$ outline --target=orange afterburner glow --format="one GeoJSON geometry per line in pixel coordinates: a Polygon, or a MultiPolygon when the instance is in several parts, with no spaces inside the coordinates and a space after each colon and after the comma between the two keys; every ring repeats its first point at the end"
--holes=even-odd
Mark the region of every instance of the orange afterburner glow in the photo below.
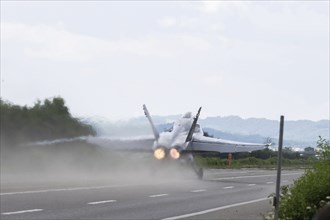
{"type": "Polygon", "coordinates": [[[164,159],[166,154],[164,148],[158,148],[154,150],[154,157],[159,160],[160,160],[164,159]]]}
{"type": "Polygon", "coordinates": [[[171,158],[172,159],[177,160],[175,159],[179,159],[180,155],[180,152],[175,148],[171,148],[169,152],[169,154],[171,158]]]}

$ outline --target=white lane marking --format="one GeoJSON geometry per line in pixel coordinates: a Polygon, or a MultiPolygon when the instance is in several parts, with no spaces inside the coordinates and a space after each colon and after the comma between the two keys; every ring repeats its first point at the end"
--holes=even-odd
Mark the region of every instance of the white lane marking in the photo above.
{"type": "Polygon", "coordinates": [[[233,186],[226,186],[228,187],[223,187],[223,189],[231,189],[235,187],[233,186]]]}
{"type": "Polygon", "coordinates": [[[4,193],[0,193],[0,196],[7,195],[25,194],[37,193],[54,192],[67,191],[84,190],[99,189],[110,188],[125,187],[130,186],[134,186],[137,184],[124,184],[120,185],[108,185],[100,186],[82,187],[66,188],[52,189],[38,190],[30,191],[12,192],[4,193]]]}
{"type": "Polygon", "coordinates": [[[247,171],[240,171],[234,172],[226,171],[224,172],[216,172],[213,174],[225,174],[223,173],[228,174],[235,174],[248,173],[247,171]]]}
{"type": "Polygon", "coordinates": [[[155,195],[151,195],[148,197],[152,198],[159,197],[167,196],[169,194],[157,194],[155,195]]]}
{"type": "Polygon", "coordinates": [[[34,212],[43,211],[43,209],[34,209],[30,210],[24,210],[20,211],[10,212],[0,213],[3,215],[9,215],[18,214],[29,213],[34,212]]]}
{"type": "Polygon", "coordinates": [[[195,193],[207,191],[204,189],[198,189],[196,190],[192,190],[189,192],[195,193]]]}
{"type": "MultiPolygon", "coordinates": [[[[244,176],[228,177],[220,178],[210,179],[213,180],[224,180],[233,179],[248,178],[262,177],[266,177],[275,176],[278,174],[270,174],[268,175],[260,175],[248,176],[244,176]]],[[[303,172],[298,172],[300,173],[296,172],[298,173],[293,173],[281,174],[281,176],[290,175],[294,175],[303,174],[303,172]]]]}
{"type": "Polygon", "coordinates": [[[253,203],[254,203],[266,200],[270,200],[270,198],[259,198],[261,199],[252,200],[244,202],[228,205],[220,207],[210,209],[198,212],[191,213],[177,216],[170,217],[162,219],[163,220],[174,220],[178,219],[187,218],[194,216],[200,215],[208,213],[225,209],[234,207],[248,204],[253,203]]]}
{"type": "Polygon", "coordinates": [[[100,204],[107,203],[112,203],[117,201],[115,200],[107,200],[103,201],[100,201],[87,203],[90,205],[100,204]]]}
{"type": "Polygon", "coordinates": [[[248,186],[255,186],[257,184],[248,184],[248,186]]]}
{"type": "Polygon", "coordinates": [[[269,181],[271,182],[266,182],[266,184],[271,184],[275,182],[269,181]]]}
{"type": "Polygon", "coordinates": [[[284,180],[282,181],[283,183],[290,182],[288,180],[284,180]]]}

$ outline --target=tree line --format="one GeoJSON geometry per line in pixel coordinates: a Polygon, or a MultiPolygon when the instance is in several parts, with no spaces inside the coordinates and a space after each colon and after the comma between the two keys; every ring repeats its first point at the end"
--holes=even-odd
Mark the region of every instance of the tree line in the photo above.
{"type": "Polygon", "coordinates": [[[83,123],[77,118],[72,117],[67,106],[66,106],[63,98],[59,97],[55,97],[50,99],[46,99],[43,101],[38,100],[32,107],[22,106],[16,105],[2,99],[0,99],[0,106],[1,112],[0,116],[1,134],[1,147],[14,146],[21,144],[43,140],[49,140],[61,138],[69,138],[87,135],[95,135],[95,132],[91,126],[83,123]]]}

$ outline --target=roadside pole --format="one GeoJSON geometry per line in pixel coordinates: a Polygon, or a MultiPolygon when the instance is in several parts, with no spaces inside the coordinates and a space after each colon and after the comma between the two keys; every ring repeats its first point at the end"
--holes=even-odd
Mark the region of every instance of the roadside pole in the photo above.
{"type": "Polygon", "coordinates": [[[228,153],[227,162],[228,160],[228,167],[231,168],[232,158],[232,154],[230,153],[228,153]]]}
{"type": "Polygon", "coordinates": [[[282,154],[283,138],[284,120],[284,116],[281,116],[280,121],[279,139],[278,150],[277,169],[276,189],[276,194],[274,198],[275,213],[274,220],[278,220],[279,205],[280,193],[280,186],[281,174],[282,158],[282,154]]]}

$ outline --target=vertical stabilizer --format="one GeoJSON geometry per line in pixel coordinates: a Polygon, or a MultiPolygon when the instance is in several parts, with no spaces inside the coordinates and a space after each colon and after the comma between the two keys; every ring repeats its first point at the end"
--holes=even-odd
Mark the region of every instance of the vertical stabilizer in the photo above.
{"type": "Polygon", "coordinates": [[[152,128],[152,130],[156,140],[160,139],[159,138],[159,133],[154,124],[147,108],[145,104],[144,103],[143,108],[144,112],[149,121],[150,124],[152,128]]]}
{"type": "Polygon", "coordinates": [[[192,139],[193,134],[195,130],[196,125],[199,117],[200,113],[202,107],[200,107],[195,117],[191,127],[188,134],[186,139],[185,141],[186,143],[191,141],[192,139]]]}

